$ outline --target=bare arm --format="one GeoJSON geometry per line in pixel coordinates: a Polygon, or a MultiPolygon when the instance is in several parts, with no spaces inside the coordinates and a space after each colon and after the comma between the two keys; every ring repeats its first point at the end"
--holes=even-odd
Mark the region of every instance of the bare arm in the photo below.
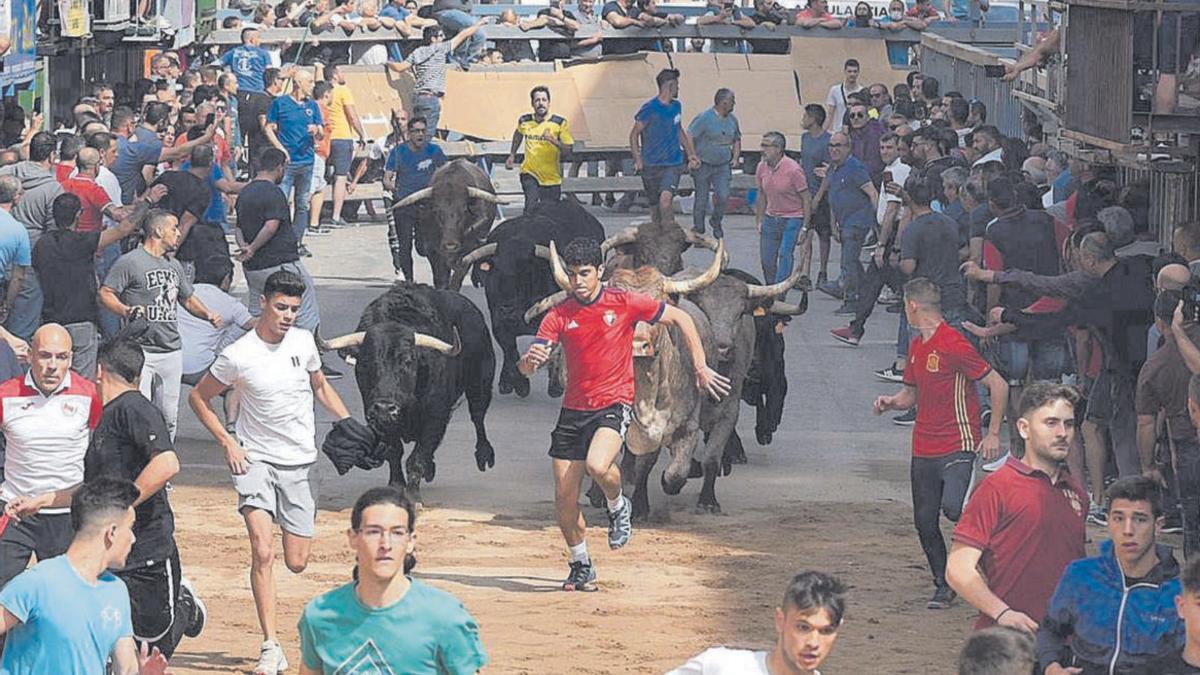
{"type": "Polygon", "coordinates": [[[859,187],[870,199],[873,207],[878,208],[879,193],[872,183],[867,183],[859,187]]]}
{"type": "Polygon", "coordinates": [[[873,408],[875,414],[879,415],[888,410],[907,410],[916,405],[917,397],[917,387],[906,384],[894,394],[890,395],[882,395],[876,398],[873,408]]]}
{"type": "Polygon", "coordinates": [[[121,301],[114,290],[106,286],[101,286],[98,292],[98,300],[101,306],[111,312],[123,318],[128,318],[130,312],[132,308],[121,301]]]}
{"type": "Polygon", "coordinates": [[[614,28],[620,29],[632,26],[643,27],[644,23],[638,19],[634,19],[624,16],[614,11],[604,17],[605,21],[614,28]]]}
{"type": "Polygon", "coordinates": [[[1190,338],[1184,329],[1182,303],[1181,301],[1176,307],[1171,327],[1179,351],[1189,371],[1193,374],[1200,374],[1200,350],[1190,338]]]}
{"type": "Polygon", "coordinates": [[[310,382],[315,398],[320,402],[322,406],[339,420],[349,418],[350,414],[340,396],[328,381],[321,370],[310,373],[310,382]]]}
{"type": "Polygon", "coordinates": [[[198,146],[212,143],[216,130],[216,124],[208,126],[203,136],[176,146],[170,146],[164,145],[160,153],[159,162],[171,162],[185,159],[190,156],[192,150],[198,146]]]}
{"type": "Polygon", "coordinates": [[[630,133],[629,137],[631,152],[634,164],[634,171],[640,171],[642,165],[641,150],[641,135],[645,125],[640,121],[635,121],[630,133]]]}
{"type": "Polygon", "coordinates": [[[208,322],[218,329],[221,326],[222,320],[220,316],[211,312],[197,296],[193,294],[180,304],[189,312],[189,313],[198,318],[208,322]]]}
{"type": "Polygon", "coordinates": [[[1156,441],[1157,416],[1137,414],[1137,423],[1136,440],[1139,456],[1141,469],[1144,473],[1155,468],[1153,458],[1156,441]]]}
{"type": "Polygon", "coordinates": [[[393,62],[387,62],[385,65],[386,68],[398,74],[409,70],[412,66],[411,62],[407,61],[393,62]]]}
{"type": "Polygon", "coordinates": [[[0,635],[3,635],[22,623],[21,621],[6,608],[0,607],[3,610],[0,613],[0,635]]]}
{"type": "Polygon", "coordinates": [[[361,142],[366,143],[366,135],[359,117],[353,104],[348,104],[344,106],[345,115],[351,127],[358,136],[361,142]]]}
{"type": "Polygon", "coordinates": [[[138,487],[140,494],[134,504],[135,507],[143,503],[149,498],[164,488],[170,480],[178,474],[180,467],[176,453],[172,451],[157,452],[151,460],[139,474],[134,483],[138,487]]]}
{"type": "Polygon", "coordinates": [[[947,581],[952,588],[970,604],[982,613],[996,620],[999,624],[1032,633],[1037,630],[1037,623],[1025,614],[1011,608],[991,591],[977,567],[983,552],[979,549],[955,542],[949,556],[946,574],[947,581]]]}
{"type": "Polygon", "coordinates": [[[263,226],[253,240],[248,246],[244,247],[238,257],[243,262],[249,259],[268,241],[273,237],[280,226],[281,222],[279,219],[273,219],[265,222],[263,226]]]}
{"type": "Polygon", "coordinates": [[[211,407],[211,400],[230,388],[216,379],[210,373],[206,373],[201,380],[188,396],[188,402],[196,417],[210,434],[223,448],[227,464],[234,475],[244,474],[247,469],[245,452],[234,438],[226,430],[220,419],[211,407]]]}
{"type": "Polygon", "coordinates": [[[450,41],[451,49],[457,49],[460,45],[477,32],[479,28],[489,21],[485,18],[481,18],[474,24],[456,34],[450,41]]]}
{"type": "Polygon", "coordinates": [[[27,268],[26,266],[17,265],[13,265],[9,272],[8,286],[4,300],[4,307],[9,310],[14,306],[14,302],[22,287],[27,268]]]}
{"type": "Polygon", "coordinates": [[[682,125],[680,125],[679,134],[679,139],[687,154],[688,160],[689,168],[695,169],[700,166],[700,161],[695,150],[694,144],[690,135],[682,125]]]}
{"type": "Polygon", "coordinates": [[[523,139],[523,136],[518,127],[513,133],[510,149],[510,153],[506,161],[507,167],[511,169],[515,163],[516,154],[520,146],[523,139]]]}
{"type": "Polygon", "coordinates": [[[730,381],[707,365],[702,342],[691,316],[684,311],[672,305],[666,305],[660,320],[663,324],[675,326],[679,329],[691,357],[694,368],[697,388],[706,393],[714,399],[719,400],[730,393],[730,381]]]}

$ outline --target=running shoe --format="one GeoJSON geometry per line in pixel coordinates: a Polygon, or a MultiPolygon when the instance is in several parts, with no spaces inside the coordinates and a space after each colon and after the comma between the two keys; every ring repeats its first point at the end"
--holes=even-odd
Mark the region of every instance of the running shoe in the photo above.
{"type": "Polygon", "coordinates": [[[1107,526],[1108,522],[1107,518],[1107,514],[1102,505],[1092,503],[1089,507],[1086,520],[1090,523],[1101,526],[1107,526]]]}
{"type": "Polygon", "coordinates": [[[573,591],[590,592],[598,590],[595,584],[597,577],[594,568],[590,562],[577,561],[569,563],[570,570],[568,576],[562,585],[562,591],[573,591]]]}
{"type": "Polygon", "coordinates": [[[345,376],[342,372],[335,369],[328,365],[322,364],[321,371],[327,380],[335,380],[340,379],[345,376]]]}
{"type": "Polygon", "coordinates": [[[1173,510],[1166,513],[1164,519],[1164,525],[1159,531],[1164,534],[1179,534],[1183,532],[1183,524],[1181,515],[1177,510],[1173,510]]]}
{"type": "Polygon", "coordinates": [[[850,327],[845,327],[833,329],[830,332],[834,339],[844,344],[857,347],[860,343],[860,336],[855,335],[850,327]]]}
{"type": "Polygon", "coordinates": [[[881,380],[889,382],[902,383],[904,376],[904,371],[893,366],[890,366],[884,369],[874,371],[875,376],[881,380]]]}
{"type": "Polygon", "coordinates": [[[183,633],[188,637],[194,638],[199,636],[205,627],[207,619],[207,611],[206,606],[196,592],[191,582],[186,576],[180,579],[181,593],[181,600],[187,602],[190,607],[188,625],[183,633]]]}
{"type": "Polygon", "coordinates": [[[718,225],[713,225],[713,236],[718,239],[723,239],[724,237],[723,227],[718,225]]]}
{"type": "Polygon", "coordinates": [[[312,257],[312,254],[306,246],[302,242],[297,248],[298,255],[302,257],[308,258],[312,257]]]}
{"type": "Polygon", "coordinates": [[[317,226],[309,226],[306,231],[307,236],[324,236],[328,235],[332,232],[331,228],[325,225],[318,224],[317,226]]]}
{"type": "Polygon", "coordinates": [[[927,609],[938,610],[948,609],[951,605],[956,597],[956,593],[948,586],[938,586],[933,595],[927,604],[927,609]]]}
{"type": "Polygon", "coordinates": [[[1010,456],[1010,452],[1005,452],[998,458],[992,461],[983,464],[981,468],[985,472],[991,473],[998,470],[1004,466],[1010,456]]]}
{"type": "Polygon", "coordinates": [[[632,532],[631,514],[632,510],[630,501],[626,496],[622,495],[617,509],[608,512],[609,525],[608,532],[608,542],[611,550],[615,550],[623,547],[629,542],[632,532]]]}
{"type": "Polygon", "coordinates": [[[260,656],[257,664],[253,672],[256,675],[277,675],[286,671],[289,666],[284,653],[278,642],[271,640],[263,642],[260,649],[260,656]]]}
{"type": "Polygon", "coordinates": [[[914,407],[904,413],[892,418],[893,423],[899,426],[914,426],[917,416],[917,409],[914,407]]]}

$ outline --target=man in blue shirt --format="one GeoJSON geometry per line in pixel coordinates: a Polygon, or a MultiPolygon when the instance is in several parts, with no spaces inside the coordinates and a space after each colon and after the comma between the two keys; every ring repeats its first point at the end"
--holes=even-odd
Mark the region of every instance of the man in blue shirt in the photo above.
{"type": "Polygon", "coordinates": [[[26,273],[32,264],[30,238],[26,227],[15,219],[10,212],[21,192],[21,181],[13,176],[0,176],[0,287],[5,289],[0,295],[0,313],[7,315],[13,306],[20,290],[26,273]]]}
{"type": "Polygon", "coordinates": [[[385,161],[383,182],[385,189],[392,190],[395,200],[394,217],[397,245],[392,251],[394,269],[408,281],[413,281],[413,266],[412,251],[414,231],[422,205],[416,193],[427,188],[435,171],[449,160],[437,145],[428,143],[428,127],[426,119],[418,116],[410,118],[407,124],[407,141],[394,147],[389,153],[385,161]]]}
{"type": "Polygon", "coordinates": [[[127,675],[165,671],[166,661],[156,648],[150,656],[140,655],[134,641],[128,592],[124,583],[108,570],[123,567],[133,544],[134,504],[139,498],[139,490],[132,482],[110,478],[100,478],[82,485],[71,500],[71,520],[75,533],[66,554],[45,560],[15,577],[0,593],[0,631],[7,637],[0,668],[5,673],[69,673],[97,675],[108,672],[107,661],[112,658],[112,672],[127,675]]]}
{"type": "Polygon", "coordinates": [[[704,233],[704,219],[708,211],[710,185],[714,195],[714,207],[711,220],[714,237],[723,238],[722,221],[730,191],[732,167],[740,161],[741,137],[739,122],[733,112],[736,103],[734,92],[727,88],[719,88],[714,96],[714,106],[700,114],[690,123],[688,131],[693,139],[702,166],[694,172],[695,186],[695,197],[693,209],[693,230],[704,233]]]}
{"type": "MultiPolygon", "coordinates": [[[[806,229],[816,233],[819,240],[819,264],[817,281],[818,285],[828,283],[827,270],[831,247],[831,215],[828,201],[822,200],[818,203],[817,194],[822,182],[816,171],[818,167],[828,163],[829,159],[828,146],[831,134],[824,128],[827,115],[825,108],[821,104],[812,103],[805,106],[802,118],[803,133],[801,137],[801,162],[812,198],[813,214],[806,214],[806,229]]],[[[812,235],[806,233],[801,239],[802,252],[801,257],[803,268],[811,271],[812,235]]]]}
{"type": "Polygon", "coordinates": [[[110,168],[120,182],[123,204],[130,204],[147,189],[147,185],[143,171],[146,166],[153,166],[165,162],[175,162],[188,158],[195,147],[212,143],[216,130],[216,125],[210,125],[200,137],[175,146],[164,145],[158,133],[166,126],[171,112],[170,105],[156,101],[146,105],[140,126],[134,127],[135,114],[129,107],[117,107],[113,113],[113,131],[117,136],[118,149],[116,161],[110,168]]]}
{"type": "Polygon", "coordinates": [[[674,69],[663,69],[656,77],[658,95],[643,104],[635,116],[635,123],[630,133],[630,142],[635,172],[641,173],[644,189],[652,204],[657,201],[658,213],[665,217],[672,212],[672,203],[683,168],[684,156],[682,151],[686,149],[688,169],[695,170],[701,166],[690,136],[681,124],[682,107],[678,100],[680,72],[674,69]]]}
{"type": "Polygon", "coordinates": [[[303,243],[303,237],[309,222],[309,205],[314,157],[314,139],[320,140],[324,132],[322,115],[318,105],[311,97],[314,85],[313,74],[306,70],[298,69],[293,76],[292,94],[276,97],[267,113],[265,131],[270,144],[284,152],[289,162],[280,186],[284,193],[292,199],[294,211],[292,225],[301,255],[308,255],[303,243]]]}
{"type": "Polygon", "coordinates": [[[849,137],[842,131],[832,135],[828,144],[830,166],[826,169],[819,168],[814,171],[824,179],[816,199],[827,195],[835,225],[834,234],[841,244],[840,278],[836,284],[827,283],[817,288],[843,300],[843,304],[835,314],[853,314],[857,305],[859,280],[863,272],[859,259],[865,238],[875,225],[878,195],[866,166],[851,154],[849,137]]]}
{"type": "Polygon", "coordinates": [[[264,88],[263,73],[271,64],[270,52],[260,46],[261,35],[257,27],[246,27],[241,34],[242,44],[232,49],[221,56],[220,63],[231,70],[238,77],[239,92],[262,92],[264,88]]]}

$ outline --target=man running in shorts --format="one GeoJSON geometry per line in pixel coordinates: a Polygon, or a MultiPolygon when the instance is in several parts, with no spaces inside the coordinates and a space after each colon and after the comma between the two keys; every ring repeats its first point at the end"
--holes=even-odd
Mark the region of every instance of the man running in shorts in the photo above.
{"type": "Polygon", "coordinates": [[[568,298],[551,309],[542,320],[536,339],[517,366],[528,377],[549,359],[554,344],[562,342],[568,376],[563,408],[551,437],[557,519],[570,551],[570,572],[562,587],[566,591],[595,591],[596,574],[586,547],[584,518],[578,506],[580,484],[585,474],[591,475],[606,496],[609,520],[608,541],[611,549],[620,549],[631,537],[631,503],[622,493],[620,471],[615,461],[629,423],[634,396],[633,335],[637,322],[672,324],[680,330],[695,367],[696,386],[717,400],[730,392],[729,380],[707,366],[701,339],[691,318],[682,310],[649,297],[602,284],[603,258],[599,243],[590,239],[575,239],[565,248],[561,257],[573,289],[568,298]]]}
{"type": "Polygon", "coordinates": [[[350,416],[341,398],[322,374],[320,359],[312,333],[293,325],[299,314],[306,281],[293,271],[279,270],[267,277],[260,300],[261,316],[255,328],[222,351],[188,399],[198,419],[222,446],[238,496],[238,509],[246,523],[252,548],[251,587],[264,640],[254,675],[272,675],[287,670],[287,661],[277,639],[276,629],[273,519],[281,525],[285,564],[296,575],[306,569],[315,530],[315,502],[308,474],[317,457],[315,441],[314,398],[340,422],[350,416]],[[240,407],[235,436],[228,433],[210,405],[210,400],[231,388],[239,395],[240,407]]]}

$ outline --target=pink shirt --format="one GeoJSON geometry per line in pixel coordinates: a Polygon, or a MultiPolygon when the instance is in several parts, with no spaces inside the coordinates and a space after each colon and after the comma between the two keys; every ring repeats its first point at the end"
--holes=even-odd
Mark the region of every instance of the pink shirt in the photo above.
{"type": "Polygon", "coordinates": [[[766,215],[776,217],[804,217],[802,195],[807,193],[808,188],[804,172],[799,163],[784,155],[773,169],[765,160],[760,161],[755,174],[760,191],[759,198],[766,197],[766,215]]]}

